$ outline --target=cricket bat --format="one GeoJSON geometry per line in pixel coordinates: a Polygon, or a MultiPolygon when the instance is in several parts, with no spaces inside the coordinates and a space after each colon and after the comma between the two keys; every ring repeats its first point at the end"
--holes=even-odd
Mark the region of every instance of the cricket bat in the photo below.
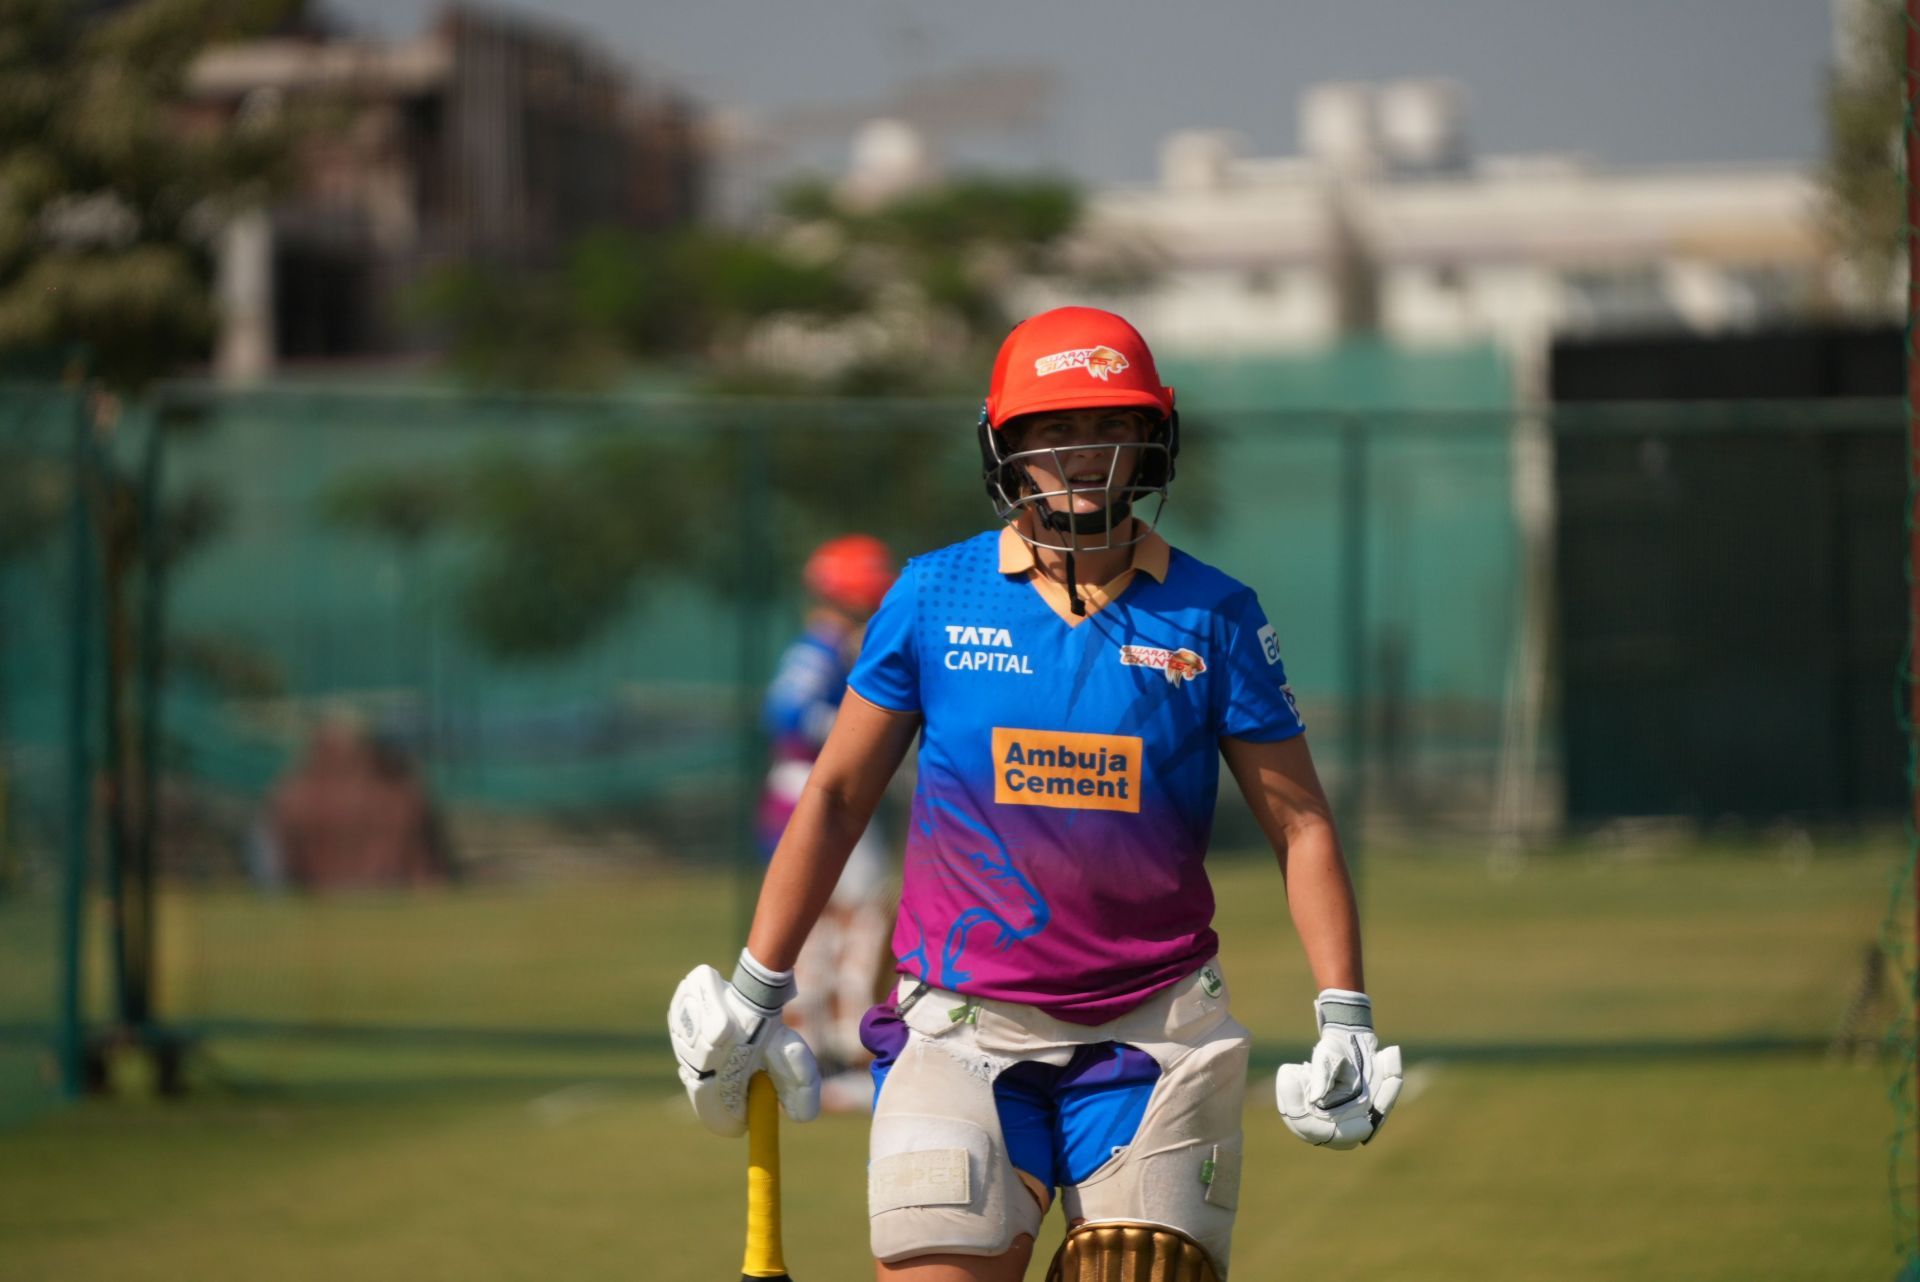
{"type": "Polygon", "coordinates": [[[763,1072],[756,1072],[750,1080],[748,1099],[748,1139],[747,1220],[742,1282],[791,1282],[783,1258],[781,1235],[779,1132],[779,1108],[772,1084],[763,1072]]]}

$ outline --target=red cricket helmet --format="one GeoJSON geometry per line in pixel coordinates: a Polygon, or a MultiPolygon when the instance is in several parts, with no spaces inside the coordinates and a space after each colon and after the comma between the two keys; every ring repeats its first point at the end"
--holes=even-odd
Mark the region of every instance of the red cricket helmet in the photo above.
{"type": "Polygon", "coordinates": [[[806,562],[802,576],[809,591],[826,602],[862,615],[869,615],[875,611],[898,576],[890,551],[882,541],[870,535],[850,534],[830,539],[814,550],[806,562]]]}
{"type": "Polygon", "coordinates": [[[1031,543],[1067,552],[1138,542],[1157,521],[1159,506],[1132,526],[1126,522],[1140,500],[1154,498],[1163,506],[1179,450],[1179,421],[1173,389],[1162,384],[1146,341],[1132,325],[1117,314],[1090,307],[1063,307],[1036,315],[1016,326],[1000,347],[978,426],[985,486],[1001,520],[1012,522],[1023,509],[1033,512],[1035,529],[1015,528],[1031,543]],[[1109,474],[1104,510],[1072,515],[1049,508],[1049,500],[1059,498],[1037,485],[1025,465],[1046,451],[1010,449],[1005,439],[1006,426],[1024,416],[1050,412],[1132,407],[1147,411],[1156,420],[1131,478],[1109,474]],[[1103,534],[1103,543],[1088,541],[1103,534]]]}
{"type": "Polygon", "coordinates": [[[1161,384],[1151,352],[1141,334],[1122,316],[1088,307],[1063,307],[1036,315],[1017,325],[999,348],[985,405],[987,425],[997,431],[1013,418],[1042,411],[1129,406],[1145,407],[1166,420],[1174,410],[1174,390],[1161,384]]]}

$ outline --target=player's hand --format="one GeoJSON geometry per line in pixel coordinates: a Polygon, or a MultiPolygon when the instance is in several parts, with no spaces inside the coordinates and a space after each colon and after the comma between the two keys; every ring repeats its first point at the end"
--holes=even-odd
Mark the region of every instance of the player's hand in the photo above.
{"type": "Polygon", "coordinates": [[[799,1034],[782,1023],[779,1010],[793,994],[792,973],[770,972],[743,950],[732,984],[710,966],[700,964],[679,983],[669,1006],[669,1034],[678,1062],[678,1070],[696,1114],[708,1128],[723,1136],[738,1136],[745,1130],[747,1090],[753,1072],[765,1070],[786,1113],[796,1121],[809,1121],[818,1115],[821,1079],[813,1053],[799,1034]]]}
{"type": "Polygon", "coordinates": [[[1281,1065],[1275,1087],[1278,1107],[1287,1127],[1307,1144],[1347,1150],[1370,1141],[1382,1126],[1401,1090],[1402,1080],[1399,1046],[1380,1048],[1372,1026],[1371,1002],[1364,994],[1330,988],[1321,992],[1314,1003],[1320,1037],[1307,1063],[1281,1065]]]}

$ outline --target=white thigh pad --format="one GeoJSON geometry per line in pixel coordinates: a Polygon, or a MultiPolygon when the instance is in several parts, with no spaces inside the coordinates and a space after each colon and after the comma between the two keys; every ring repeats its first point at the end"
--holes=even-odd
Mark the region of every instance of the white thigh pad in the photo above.
{"type": "Polygon", "coordinates": [[[1143,1047],[1162,1063],[1162,1071],[1132,1143],[1079,1185],[1062,1190],[1063,1209],[1069,1218],[1083,1217],[1091,1223],[1118,1222],[1168,1226],[1202,1245],[1223,1277],[1226,1273],[1239,1187],[1243,1141],[1241,1117],[1251,1044],[1247,1031],[1229,1017],[1189,1048],[1165,1043],[1143,1047]]]}
{"type": "Polygon", "coordinates": [[[915,1033],[889,1072],[876,1107],[870,1140],[869,1207],[872,1251],[876,1259],[892,1263],[934,1253],[993,1256],[1005,1253],[1019,1233],[1037,1233],[1042,1211],[1008,1162],[989,1078],[915,1033]]]}

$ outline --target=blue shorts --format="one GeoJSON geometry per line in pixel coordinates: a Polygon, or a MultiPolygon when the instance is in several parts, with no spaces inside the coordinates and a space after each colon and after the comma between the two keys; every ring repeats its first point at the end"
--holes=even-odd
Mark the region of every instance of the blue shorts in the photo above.
{"type": "MultiPolygon", "coordinates": [[[[1007,1153],[1013,1166],[1047,1188],[1079,1184],[1134,1139],[1161,1070],[1157,1062],[1141,1050],[1115,1041],[1081,1046],[1064,1067],[1032,1062],[1014,1064],[994,1080],[993,1095],[1007,1153]]],[[[891,1002],[871,1008],[861,1022],[861,1042],[875,1056],[871,1068],[877,1101],[893,1063],[906,1043],[908,1030],[891,1002]]]]}

